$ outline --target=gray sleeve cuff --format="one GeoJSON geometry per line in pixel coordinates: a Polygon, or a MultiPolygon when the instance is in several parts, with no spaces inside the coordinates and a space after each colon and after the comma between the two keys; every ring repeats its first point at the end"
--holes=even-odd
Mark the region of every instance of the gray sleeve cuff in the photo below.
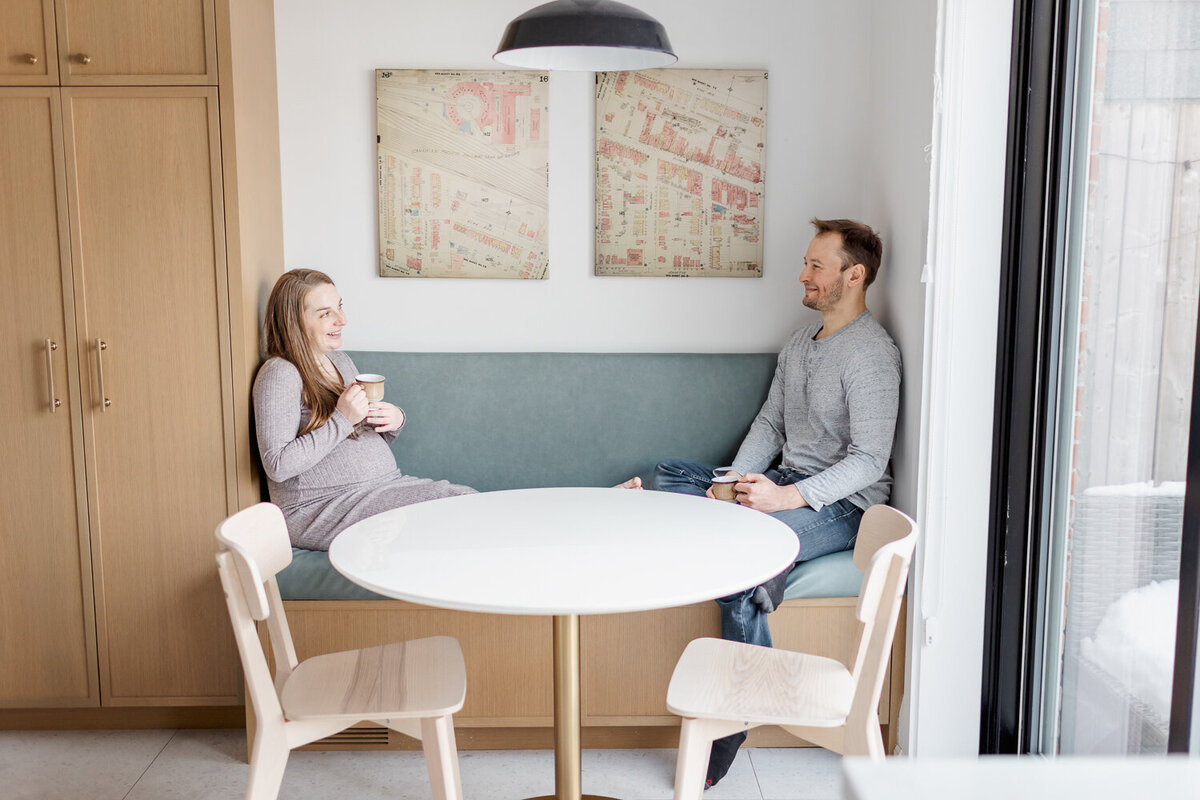
{"type": "Polygon", "coordinates": [[[794,484],[797,489],[807,504],[815,511],[820,511],[829,502],[819,496],[819,491],[814,491],[813,478],[806,478],[794,484]]]}

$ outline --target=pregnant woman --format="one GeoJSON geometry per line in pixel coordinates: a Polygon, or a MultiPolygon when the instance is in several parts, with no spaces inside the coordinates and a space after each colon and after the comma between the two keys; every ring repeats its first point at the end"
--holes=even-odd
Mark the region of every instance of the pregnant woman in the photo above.
{"type": "Polygon", "coordinates": [[[388,402],[369,402],[363,388],[355,383],[356,367],[348,355],[339,351],[346,319],[340,297],[331,279],[320,271],[301,269],[285,272],[274,286],[266,308],[265,341],[268,356],[254,382],[253,397],[259,451],[267,476],[271,501],[282,509],[293,546],[326,551],[337,534],[352,524],[380,512],[426,500],[475,492],[469,487],[401,474],[389,446],[406,423],[403,410],[388,402]]]}

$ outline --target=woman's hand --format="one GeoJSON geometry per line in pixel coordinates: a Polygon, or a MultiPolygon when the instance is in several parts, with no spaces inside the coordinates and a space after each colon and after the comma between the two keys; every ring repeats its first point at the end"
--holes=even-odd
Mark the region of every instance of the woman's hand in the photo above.
{"type": "Polygon", "coordinates": [[[402,409],[392,404],[380,401],[367,404],[369,409],[366,418],[368,424],[373,426],[376,433],[384,433],[397,430],[403,426],[405,419],[405,414],[402,409]]]}
{"type": "Polygon", "coordinates": [[[336,406],[336,410],[342,413],[351,425],[356,425],[367,416],[369,404],[364,391],[361,386],[356,383],[351,383],[339,397],[336,406]]]}

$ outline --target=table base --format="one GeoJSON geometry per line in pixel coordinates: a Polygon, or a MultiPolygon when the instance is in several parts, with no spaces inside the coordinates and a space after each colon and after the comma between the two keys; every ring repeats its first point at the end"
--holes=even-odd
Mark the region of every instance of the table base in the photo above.
{"type": "Polygon", "coordinates": [[[617,800],[604,796],[581,794],[581,712],[579,620],[576,614],[553,616],[555,771],[555,794],[527,799],[532,800],[617,800]]]}

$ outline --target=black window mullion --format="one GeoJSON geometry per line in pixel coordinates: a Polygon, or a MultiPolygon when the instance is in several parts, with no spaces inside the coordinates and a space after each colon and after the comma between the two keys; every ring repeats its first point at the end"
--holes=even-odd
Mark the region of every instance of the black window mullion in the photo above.
{"type": "Polygon", "coordinates": [[[1200,745],[1196,732],[1200,722],[1197,718],[1197,699],[1196,695],[1198,631],[1200,627],[1200,309],[1198,309],[1197,338],[1194,359],[1185,496],[1181,545],[1175,655],[1167,752],[1200,754],[1200,745]]]}
{"type": "Polygon", "coordinates": [[[980,736],[980,753],[1021,753],[1030,751],[1030,721],[1038,701],[1035,676],[1040,669],[1038,602],[1042,576],[1048,459],[1044,458],[1048,422],[1053,419],[1056,382],[1065,203],[1068,158],[1063,136],[1069,130],[1073,77],[1070,26],[1072,0],[1023,0],[1014,7],[1013,58],[1010,79],[1010,112],[996,381],[996,396],[980,736]]]}

